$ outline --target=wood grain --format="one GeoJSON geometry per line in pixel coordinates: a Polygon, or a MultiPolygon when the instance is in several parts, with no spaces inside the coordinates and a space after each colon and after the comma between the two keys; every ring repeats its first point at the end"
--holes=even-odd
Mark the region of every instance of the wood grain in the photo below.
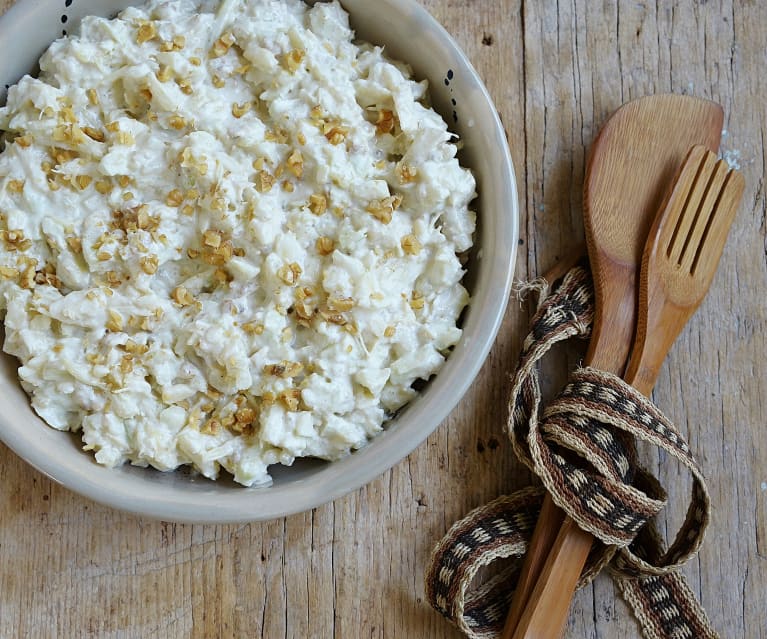
{"type": "MultiPolygon", "coordinates": [[[[726,115],[723,151],[739,161],[747,182],[745,198],[708,297],[674,347],[658,381],[653,397],[688,437],[708,477],[715,509],[706,544],[685,572],[722,637],[767,638],[764,607],[767,588],[767,322],[767,213],[764,189],[767,123],[767,4],[753,1],[661,2],[562,0],[556,3],[513,0],[421,0],[456,38],[487,82],[506,127],[517,172],[523,214],[517,276],[522,280],[544,271],[582,240],[581,201],[585,152],[602,121],[625,100],[650,93],[676,91],[720,101],[726,115]]],[[[241,526],[194,526],[141,520],[89,502],[54,484],[0,445],[0,637],[225,637],[456,637],[461,636],[428,606],[423,595],[423,571],[433,545],[454,521],[474,507],[530,482],[502,433],[511,372],[531,308],[512,302],[491,356],[463,402],[428,440],[400,464],[361,490],[311,512],[271,522],[241,526]]],[[[607,576],[576,594],[566,637],[638,637],[637,627],[607,576]]],[[[675,464],[648,452],[646,458],[670,492],[669,530],[680,522],[689,484],[675,464]]],[[[583,353],[573,347],[547,373],[548,386],[554,386],[583,353]]],[[[1,12],[14,0],[0,0],[1,12]]]]}

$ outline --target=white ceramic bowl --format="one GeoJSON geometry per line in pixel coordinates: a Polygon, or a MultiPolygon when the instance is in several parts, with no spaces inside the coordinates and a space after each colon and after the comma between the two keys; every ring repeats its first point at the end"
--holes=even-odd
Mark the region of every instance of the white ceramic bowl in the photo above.
{"type": "MultiPolygon", "coordinates": [[[[478,181],[478,228],[466,282],[473,298],[463,320],[464,336],[442,369],[419,396],[371,444],[336,463],[301,460],[289,468],[271,467],[275,483],[269,488],[242,488],[224,476],[217,483],[183,470],[166,473],[126,465],[112,470],[98,465],[91,454],[83,452],[78,436],[48,428],[34,413],[16,378],[17,361],[4,354],[0,358],[0,439],[26,461],[57,482],[96,501],[140,515],[172,521],[199,522],[241,522],[274,518],[310,509],[364,485],[405,457],[443,421],[467,390],[482,365],[499,329],[510,288],[518,236],[518,207],[514,174],[504,132],[490,97],[473,67],[447,32],[414,0],[341,0],[360,38],[386,46],[387,54],[412,64],[417,77],[430,79],[432,103],[464,141],[461,162],[473,170],[478,181]]],[[[65,30],[74,32],[81,17],[91,14],[109,16],[131,3],[125,0],[19,0],[0,20],[0,104],[5,100],[6,87],[33,70],[42,52],[65,30]]]]}

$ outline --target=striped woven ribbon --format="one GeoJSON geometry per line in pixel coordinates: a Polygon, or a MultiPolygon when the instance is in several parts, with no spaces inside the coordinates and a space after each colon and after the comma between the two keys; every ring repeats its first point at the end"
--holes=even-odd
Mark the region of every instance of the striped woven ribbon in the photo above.
{"type": "Polygon", "coordinates": [[[543,487],[527,488],[476,509],[454,525],[434,549],[426,575],[426,594],[432,606],[472,638],[495,638],[502,630],[521,561],[533,531],[546,489],[565,512],[597,539],[579,583],[587,583],[607,565],[647,639],[713,639],[717,637],[699,603],[677,569],[698,551],[709,520],[710,502],[703,476],[685,441],[668,419],[648,399],[614,375],[588,367],[576,369],[561,394],[543,408],[536,365],[556,343],[573,338],[588,338],[593,318],[593,289],[588,264],[582,263],[571,269],[549,294],[541,288],[541,301],[531,324],[513,380],[507,429],[517,457],[542,479],[543,487]],[[666,503],[666,493],[656,479],[637,461],[636,440],[647,441],[677,459],[692,475],[692,490],[686,518],[670,546],[666,550],[652,521],[666,503]],[[476,588],[472,582],[482,567],[497,564],[492,578],[476,588]]]}

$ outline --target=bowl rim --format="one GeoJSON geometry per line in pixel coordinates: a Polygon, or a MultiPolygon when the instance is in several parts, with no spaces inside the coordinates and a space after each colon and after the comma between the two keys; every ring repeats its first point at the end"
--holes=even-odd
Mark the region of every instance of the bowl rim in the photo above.
{"type": "MultiPolygon", "coordinates": [[[[62,462],[37,445],[33,435],[4,427],[5,416],[0,415],[0,439],[21,458],[53,481],[100,504],[139,516],[183,523],[243,523],[276,519],[313,509],[359,489],[401,462],[441,425],[470,388],[492,347],[504,318],[513,279],[519,233],[519,206],[515,172],[505,132],[489,92],[465,53],[445,28],[420,5],[412,0],[386,0],[396,10],[413,15],[417,21],[426,23],[446,45],[471,78],[473,86],[481,92],[481,99],[492,111],[491,134],[501,159],[499,187],[504,189],[503,198],[509,205],[507,213],[510,219],[504,237],[495,239],[510,247],[510,253],[500,268],[493,267],[496,278],[494,307],[482,310],[493,318],[490,324],[471,346],[471,358],[451,387],[450,392],[436,407],[417,402],[404,409],[412,422],[427,416],[433,428],[387,428],[375,438],[376,455],[362,455],[369,445],[340,461],[332,462],[327,466],[350,465],[352,473],[328,473],[319,486],[303,481],[287,485],[262,488],[237,487],[228,498],[215,495],[216,503],[208,510],[201,511],[199,502],[191,499],[192,493],[181,495],[170,484],[149,497],[127,490],[133,482],[105,481],[106,474],[119,470],[100,467],[87,455],[82,457],[92,465],[77,468],[62,462]],[[267,507],[252,491],[268,491],[267,507]],[[245,494],[252,495],[253,507],[242,509],[245,494]],[[385,454],[390,448],[399,451],[393,455],[385,454]],[[116,485],[125,485],[125,489],[116,489],[116,485]]],[[[30,3],[20,0],[0,16],[0,34],[18,20],[29,21],[30,3]]],[[[152,481],[148,472],[145,481],[152,481]]],[[[439,373],[433,382],[439,383],[439,373]]],[[[200,481],[211,481],[201,477],[200,481]]]]}

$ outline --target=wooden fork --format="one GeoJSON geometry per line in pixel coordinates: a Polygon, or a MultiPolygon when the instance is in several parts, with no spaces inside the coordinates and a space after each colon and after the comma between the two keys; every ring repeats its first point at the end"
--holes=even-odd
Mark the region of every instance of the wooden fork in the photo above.
{"type": "MultiPolygon", "coordinates": [[[[652,227],[644,250],[640,280],[637,330],[624,380],[649,397],[663,362],[677,336],[703,300],[710,286],[744,190],[744,178],[702,145],[690,150],[668,198],[652,227]]],[[[588,555],[589,545],[568,543],[574,532],[563,526],[557,537],[514,633],[513,639],[553,639],[562,635],[574,589],[588,555]]]]}

